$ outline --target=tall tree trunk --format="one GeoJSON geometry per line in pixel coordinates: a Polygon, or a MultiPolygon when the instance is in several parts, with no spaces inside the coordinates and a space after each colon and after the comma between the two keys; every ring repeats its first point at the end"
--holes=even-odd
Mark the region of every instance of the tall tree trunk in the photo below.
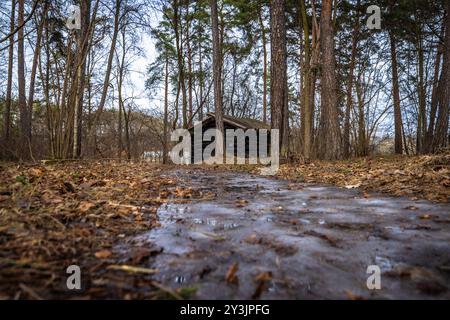
{"type": "Polygon", "coordinates": [[[188,126],[187,103],[186,94],[185,71],[183,55],[183,50],[182,27],[180,23],[180,13],[181,7],[178,0],[174,0],[172,4],[173,12],[173,25],[175,36],[177,55],[178,68],[179,76],[179,84],[182,96],[182,122],[183,128],[187,128],[188,126]]]}
{"type": "Polygon", "coordinates": [[[320,56],[321,48],[320,33],[320,29],[319,25],[317,21],[317,15],[315,5],[315,0],[311,1],[312,12],[311,37],[312,35],[311,43],[310,66],[310,80],[309,103],[310,107],[309,108],[311,114],[310,118],[311,128],[311,145],[310,152],[312,152],[313,147],[315,144],[316,133],[315,124],[316,100],[315,102],[317,85],[316,84],[318,75],[318,70],[320,66],[320,56]]]}
{"type": "Polygon", "coordinates": [[[121,160],[122,156],[123,146],[123,142],[122,135],[123,129],[122,110],[123,110],[122,103],[122,96],[121,89],[120,87],[119,98],[118,96],[119,101],[118,116],[118,125],[117,144],[117,152],[119,160],[121,160]]]}
{"type": "Polygon", "coordinates": [[[188,120],[187,127],[191,126],[193,118],[193,87],[192,64],[192,53],[190,39],[190,31],[189,24],[190,26],[192,20],[189,15],[189,1],[187,1],[186,4],[186,17],[187,15],[186,24],[186,37],[188,68],[188,108],[189,106],[188,113],[188,120]]]}
{"type": "MultiPolygon", "coordinates": [[[[353,91],[354,71],[356,58],[359,33],[359,18],[360,17],[356,16],[355,26],[353,31],[352,38],[352,48],[349,69],[349,73],[347,82],[346,103],[345,116],[344,123],[343,146],[343,154],[344,158],[348,158],[350,155],[350,115],[353,104],[352,95],[353,91]]],[[[357,5],[359,8],[359,0],[357,5]]]]}
{"type": "Polygon", "coordinates": [[[448,125],[449,121],[450,87],[450,1],[447,1],[447,5],[445,22],[446,28],[444,42],[443,62],[441,80],[439,86],[441,90],[441,95],[439,101],[440,105],[433,143],[433,150],[436,151],[440,148],[448,146],[449,142],[448,125]]]}
{"type": "Polygon", "coordinates": [[[390,33],[389,31],[390,43],[391,62],[392,80],[393,103],[394,105],[394,115],[395,137],[394,139],[395,151],[396,154],[403,154],[402,126],[403,127],[401,111],[400,100],[399,86],[398,73],[397,56],[396,49],[396,41],[395,36],[392,31],[390,33]]]}
{"type": "Polygon", "coordinates": [[[263,122],[267,124],[267,66],[268,62],[267,61],[268,56],[267,58],[266,30],[263,21],[263,8],[260,0],[258,0],[258,18],[259,24],[261,31],[261,37],[263,53],[263,109],[263,122]]]}
{"type": "Polygon", "coordinates": [[[43,32],[43,30],[47,14],[48,6],[48,2],[45,2],[44,8],[37,32],[37,36],[35,48],[33,56],[32,66],[31,70],[29,90],[28,101],[28,109],[32,114],[33,105],[34,101],[35,85],[35,81],[37,70],[39,60],[41,51],[41,43],[43,32]]]}
{"type": "Polygon", "coordinates": [[[124,25],[122,29],[121,28],[122,44],[121,42],[122,52],[120,57],[117,62],[118,66],[118,83],[117,83],[119,111],[118,128],[118,134],[117,138],[118,146],[118,155],[119,159],[121,159],[123,148],[123,143],[122,136],[123,128],[122,117],[123,113],[126,113],[124,103],[122,91],[123,87],[125,66],[126,50],[126,35],[127,31],[124,25]]]}
{"type": "Polygon", "coordinates": [[[417,46],[419,75],[418,88],[418,99],[419,103],[418,118],[417,130],[416,151],[418,154],[423,152],[424,143],[424,139],[426,132],[426,127],[427,123],[426,116],[426,97],[425,92],[424,57],[423,42],[420,27],[418,27],[418,42],[417,46]]]}
{"type": "MultiPolygon", "coordinates": [[[[95,135],[96,126],[106,103],[107,95],[110,84],[110,79],[112,66],[117,39],[119,31],[119,28],[121,9],[122,0],[116,0],[115,3],[114,26],[110,48],[108,56],[107,66],[106,68],[101,97],[97,110],[95,114],[94,122],[92,128],[95,131],[90,133],[91,139],[95,139],[96,133],[95,135]]],[[[96,148],[96,146],[93,147],[96,148]]]]}
{"type": "Polygon", "coordinates": [[[303,86],[301,95],[302,99],[301,107],[302,121],[302,125],[303,149],[303,155],[306,162],[310,160],[311,156],[312,132],[312,124],[310,96],[311,88],[311,49],[309,37],[310,30],[307,16],[305,0],[300,0],[300,6],[302,19],[304,44],[303,48],[304,52],[303,75],[303,86]]]}
{"type": "Polygon", "coordinates": [[[285,8],[285,0],[271,0],[270,16],[271,40],[271,67],[270,90],[271,128],[279,130],[281,140],[280,147],[282,154],[285,154],[287,145],[286,141],[287,139],[284,122],[286,118],[284,114],[286,110],[287,94],[287,82],[286,37],[285,8]]]}
{"type": "MultiPolygon", "coordinates": [[[[432,92],[430,114],[428,127],[425,140],[424,151],[427,152],[432,152],[432,145],[433,141],[434,129],[436,121],[436,117],[439,101],[440,91],[439,93],[440,72],[442,53],[444,49],[442,45],[438,45],[435,62],[433,78],[432,92]]],[[[445,27],[443,23],[443,32],[442,34],[445,38],[445,27]]]]}
{"type": "MultiPolygon", "coordinates": [[[[84,96],[84,92],[86,80],[86,61],[90,43],[90,37],[93,32],[93,24],[91,27],[91,0],[84,1],[81,1],[81,26],[80,35],[78,43],[78,53],[79,57],[77,67],[77,78],[78,86],[76,89],[76,96],[75,111],[74,128],[73,132],[74,136],[74,141],[73,156],[78,159],[81,155],[82,127],[82,116],[84,96]]],[[[99,2],[97,1],[94,7],[93,20],[95,20],[99,2]]]]}
{"type": "Polygon", "coordinates": [[[237,57],[233,56],[232,79],[232,84],[231,91],[229,99],[229,103],[230,105],[228,110],[231,111],[231,116],[235,117],[235,106],[233,102],[236,87],[237,69],[237,65],[236,58],[237,57]]]}
{"type": "Polygon", "coordinates": [[[358,133],[357,142],[358,140],[357,149],[357,156],[362,157],[367,156],[367,145],[366,124],[365,119],[364,102],[363,91],[361,82],[359,76],[356,85],[356,89],[358,105],[358,133]]]}
{"type": "Polygon", "coordinates": [[[218,19],[217,0],[210,0],[211,10],[211,23],[212,27],[213,49],[213,70],[214,92],[215,118],[216,124],[216,128],[223,133],[224,133],[223,115],[222,102],[221,66],[222,62],[222,52],[221,43],[219,35],[218,19]]]}
{"type": "Polygon", "coordinates": [[[169,62],[168,57],[168,53],[166,53],[165,66],[165,79],[164,100],[164,121],[163,126],[164,124],[163,133],[163,163],[166,164],[168,163],[168,111],[168,107],[169,77],[168,66],[169,62]]]}
{"type": "Polygon", "coordinates": [[[340,159],[342,155],[341,148],[339,121],[338,116],[337,93],[336,73],[335,68],[334,39],[334,35],[332,21],[332,0],[322,0],[321,27],[321,47],[322,51],[321,62],[322,67],[321,88],[321,111],[319,129],[319,142],[318,154],[321,159],[329,160],[340,159]]]}
{"type": "Polygon", "coordinates": [[[204,106],[203,99],[203,90],[204,84],[203,65],[203,60],[202,62],[203,56],[203,52],[200,40],[198,44],[199,48],[199,95],[200,99],[199,100],[199,105],[196,107],[199,109],[198,114],[199,120],[202,121],[203,119],[203,104],[204,106]]]}
{"type": "MultiPolygon", "coordinates": [[[[24,41],[24,28],[20,28],[18,32],[18,56],[17,60],[18,68],[18,91],[19,97],[18,101],[20,113],[20,138],[21,158],[25,160],[29,159],[31,155],[30,151],[31,145],[31,114],[27,107],[25,81],[25,64],[24,41]]],[[[23,25],[24,21],[24,0],[18,0],[18,26],[23,25]]]]}
{"type": "MultiPolygon", "coordinates": [[[[4,114],[4,147],[5,151],[7,146],[10,139],[11,117],[12,93],[12,81],[13,73],[14,51],[14,35],[11,35],[9,39],[9,47],[8,68],[7,81],[6,100],[6,104],[4,114]]],[[[11,8],[10,29],[10,33],[13,33],[15,26],[15,18],[16,0],[11,0],[11,8]]]]}
{"type": "Polygon", "coordinates": [[[131,107],[129,107],[128,111],[125,111],[125,107],[124,106],[123,112],[125,124],[125,139],[126,143],[127,159],[130,160],[131,158],[131,147],[130,128],[130,121],[131,107]]]}

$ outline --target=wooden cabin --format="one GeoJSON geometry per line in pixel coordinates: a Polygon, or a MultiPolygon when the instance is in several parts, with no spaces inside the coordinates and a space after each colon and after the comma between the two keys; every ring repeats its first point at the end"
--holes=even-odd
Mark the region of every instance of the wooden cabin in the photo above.
{"type": "MultiPolygon", "coordinates": [[[[270,125],[267,124],[261,121],[249,118],[240,118],[224,115],[223,118],[224,126],[224,130],[231,129],[236,130],[241,129],[245,132],[250,129],[254,129],[256,132],[256,137],[257,141],[256,150],[251,149],[255,146],[250,146],[249,137],[246,137],[245,142],[245,157],[248,158],[252,151],[259,155],[259,130],[264,129],[268,130],[267,133],[267,149],[266,154],[270,154],[270,125]]],[[[194,129],[201,124],[202,126],[202,137],[207,130],[216,128],[216,121],[214,113],[208,113],[206,117],[201,122],[197,122],[194,126],[190,127],[189,130],[191,137],[191,161],[194,162],[194,129]]],[[[202,140],[202,154],[207,146],[213,142],[211,141],[206,141],[202,140]]],[[[237,154],[237,140],[235,137],[234,145],[235,151],[234,150],[235,157],[237,154]]],[[[224,144],[224,153],[227,147],[224,144]]],[[[229,144],[230,140],[225,142],[229,144]]],[[[224,139],[226,135],[224,132],[224,139]]]]}

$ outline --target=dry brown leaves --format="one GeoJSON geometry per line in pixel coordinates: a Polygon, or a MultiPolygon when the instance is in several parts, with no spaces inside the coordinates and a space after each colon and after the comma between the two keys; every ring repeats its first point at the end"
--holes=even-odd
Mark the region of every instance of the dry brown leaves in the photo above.
{"type": "Polygon", "coordinates": [[[333,184],[343,188],[351,189],[358,188],[365,190],[377,191],[397,196],[407,196],[415,199],[420,198],[438,202],[448,202],[450,198],[450,154],[432,155],[408,157],[393,156],[389,157],[361,158],[343,161],[315,161],[309,164],[282,165],[278,173],[278,177],[303,181],[309,183],[322,183],[333,184]]]}
{"type": "MultiPolygon", "coordinates": [[[[151,292],[142,293],[138,287],[149,287],[151,283],[145,278],[134,279],[135,287],[129,288],[130,275],[106,268],[105,261],[109,264],[120,264],[119,255],[114,252],[113,245],[120,239],[147,231],[158,225],[156,211],[160,204],[166,201],[160,194],[168,194],[179,193],[184,198],[192,194],[192,190],[175,190],[176,181],[160,175],[166,170],[154,164],[105,161],[84,161],[80,162],[67,162],[45,165],[32,165],[0,164],[0,279],[0,296],[8,298],[56,298],[72,297],[73,293],[64,288],[65,268],[72,264],[78,264],[88,277],[89,288],[78,298],[151,298],[151,292]]],[[[137,268],[152,252],[132,252],[129,261],[137,268]]]]}

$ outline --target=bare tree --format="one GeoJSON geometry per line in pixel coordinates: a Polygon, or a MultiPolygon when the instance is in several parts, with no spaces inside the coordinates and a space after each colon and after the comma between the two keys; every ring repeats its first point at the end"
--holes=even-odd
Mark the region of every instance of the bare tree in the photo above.
{"type": "Polygon", "coordinates": [[[11,35],[9,39],[9,50],[8,63],[7,82],[6,101],[6,105],[4,113],[4,145],[6,146],[10,138],[11,120],[12,91],[12,85],[14,53],[14,34],[13,34],[15,27],[15,18],[16,4],[16,0],[11,0],[11,10],[10,27],[10,31],[11,35]]]}
{"type": "MultiPolygon", "coordinates": [[[[112,38],[108,56],[107,66],[105,72],[101,97],[95,116],[93,128],[96,128],[97,123],[106,103],[107,96],[110,83],[110,79],[114,55],[114,51],[116,46],[119,30],[119,27],[121,18],[121,14],[122,0],[116,0],[115,5],[114,24],[112,38]]],[[[90,133],[91,140],[95,134],[90,133]]]]}
{"type": "MultiPolygon", "coordinates": [[[[24,38],[24,27],[18,29],[18,40],[17,44],[18,48],[18,53],[17,62],[18,68],[17,72],[18,78],[18,91],[19,97],[18,101],[20,113],[20,136],[21,158],[25,160],[29,159],[31,155],[30,151],[31,147],[31,111],[27,107],[26,93],[25,69],[25,61],[24,38]]],[[[24,25],[24,12],[25,8],[24,4],[24,0],[18,0],[18,26],[24,25]]]]}
{"type": "MultiPolygon", "coordinates": [[[[359,33],[359,17],[355,17],[355,25],[352,34],[352,45],[350,62],[349,69],[349,73],[347,82],[346,103],[344,123],[343,144],[343,157],[347,159],[350,155],[350,115],[353,105],[353,92],[354,72],[358,47],[359,33]]],[[[359,7],[359,0],[358,5],[359,7]]]]}

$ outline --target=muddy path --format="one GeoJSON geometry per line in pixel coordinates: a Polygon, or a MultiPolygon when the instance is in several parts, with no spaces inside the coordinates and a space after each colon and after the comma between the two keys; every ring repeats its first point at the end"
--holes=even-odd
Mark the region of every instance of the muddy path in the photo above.
{"type": "Polygon", "coordinates": [[[315,299],[380,298],[384,299],[427,298],[450,299],[450,209],[448,205],[400,198],[395,198],[326,186],[310,185],[233,172],[222,172],[185,169],[170,172],[183,186],[192,187],[198,198],[184,201],[170,201],[157,210],[161,227],[126,241],[122,248],[130,244],[162,248],[162,252],[151,258],[149,266],[160,270],[153,278],[169,288],[196,288],[193,298],[208,299],[315,299]],[[368,290],[366,283],[368,276],[366,272],[369,265],[378,265],[381,270],[381,290],[368,290]],[[235,272],[229,272],[232,265],[238,268],[235,272]]]}

